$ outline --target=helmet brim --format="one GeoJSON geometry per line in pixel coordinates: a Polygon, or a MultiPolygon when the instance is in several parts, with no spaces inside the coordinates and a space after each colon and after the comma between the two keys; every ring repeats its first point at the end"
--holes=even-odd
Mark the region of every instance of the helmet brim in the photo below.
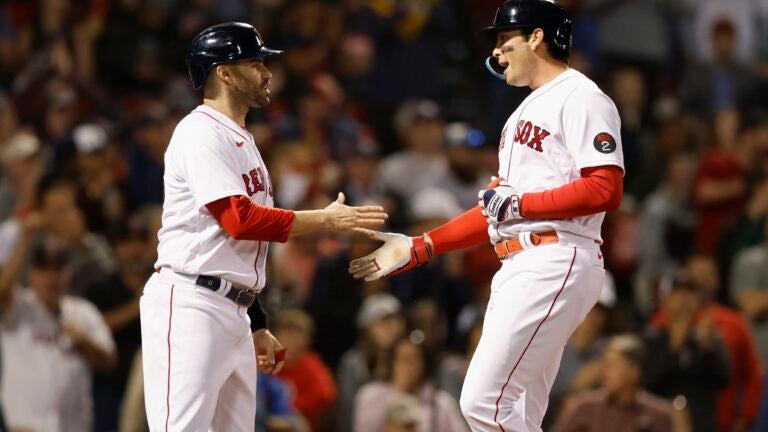
{"type": "Polygon", "coordinates": [[[491,25],[493,26],[488,26],[481,29],[476,32],[477,39],[483,42],[495,43],[499,32],[504,31],[526,28],[533,27],[526,25],[515,25],[499,26],[491,25]]]}

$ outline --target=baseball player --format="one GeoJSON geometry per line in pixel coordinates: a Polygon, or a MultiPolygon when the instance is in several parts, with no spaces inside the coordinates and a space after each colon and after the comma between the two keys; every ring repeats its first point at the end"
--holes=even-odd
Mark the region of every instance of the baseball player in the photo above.
{"type": "Polygon", "coordinates": [[[145,286],[140,302],[146,413],[151,431],[253,431],[255,422],[257,366],[266,373],[275,373],[282,367],[281,345],[266,328],[266,317],[258,302],[258,293],[265,285],[265,265],[269,241],[285,242],[290,236],[319,231],[339,232],[380,225],[386,217],[381,207],[347,207],[341,193],[337,201],[322,210],[296,212],[273,208],[273,184],[252,136],[243,126],[247,110],[269,104],[271,74],[262,60],[281,52],[266,47],[256,29],[245,23],[225,23],[205,29],[191,41],[186,60],[194,89],[202,89],[204,102],[178,123],[165,154],[164,201],[156,270],[145,286]],[[254,320],[249,319],[247,308],[255,307],[254,320]]]}
{"type": "Polygon", "coordinates": [[[357,230],[385,243],[371,255],[350,262],[350,271],[355,277],[373,280],[421,266],[437,255],[490,240],[503,263],[492,284],[482,335],[466,376],[460,402],[463,414],[473,431],[539,431],[565,343],[599,297],[604,277],[600,233],[605,211],[618,208],[623,194],[623,158],[619,134],[620,120],[614,104],[590,79],[568,66],[571,37],[571,21],[560,6],[548,0],[506,0],[498,9],[493,24],[480,32],[496,44],[486,64],[491,72],[511,86],[529,86],[533,91],[510,116],[500,136],[498,177],[479,196],[479,206],[418,238],[363,229],[357,230]]]}

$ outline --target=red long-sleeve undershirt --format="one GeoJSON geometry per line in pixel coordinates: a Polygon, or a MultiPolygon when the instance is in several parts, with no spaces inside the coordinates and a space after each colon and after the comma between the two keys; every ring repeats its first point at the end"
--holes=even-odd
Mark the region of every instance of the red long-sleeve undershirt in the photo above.
{"type": "Polygon", "coordinates": [[[206,207],[229,236],[238,240],[244,240],[278,242],[286,242],[293,224],[295,216],[293,211],[259,205],[254,203],[244,195],[225,197],[207,204],[206,207]]]}
{"type": "MultiPolygon", "coordinates": [[[[623,170],[616,166],[602,166],[591,168],[581,170],[582,177],[561,187],[541,192],[524,194],[521,204],[521,215],[528,219],[565,219],[588,215],[617,209],[623,197],[623,170]]],[[[431,238],[435,255],[472,246],[488,240],[486,217],[482,216],[480,207],[475,207],[445,224],[426,233],[431,238]]]]}

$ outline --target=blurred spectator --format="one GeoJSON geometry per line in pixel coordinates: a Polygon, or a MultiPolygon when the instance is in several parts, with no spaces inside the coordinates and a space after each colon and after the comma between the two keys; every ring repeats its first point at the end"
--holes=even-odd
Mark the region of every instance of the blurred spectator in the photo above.
{"type": "Polygon", "coordinates": [[[145,253],[149,235],[148,231],[135,220],[130,220],[116,226],[110,234],[110,244],[113,249],[117,263],[117,273],[85,290],[82,296],[92,302],[100,311],[114,338],[117,350],[117,367],[108,373],[97,373],[94,377],[95,430],[116,430],[118,416],[135,356],[141,344],[141,330],[139,320],[139,299],[143,291],[144,284],[152,271],[152,262],[148,261],[145,253]]]}
{"type": "Polygon", "coordinates": [[[257,384],[257,394],[256,427],[255,432],[303,432],[310,429],[302,417],[296,415],[289,399],[288,392],[285,384],[279,379],[273,376],[258,371],[257,384]]]}
{"type": "Polygon", "coordinates": [[[562,407],[562,403],[569,395],[596,389],[599,385],[602,377],[604,364],[601,357],[608,337],[613,328],[612,315],[615,311],[616,300],[616,293],[610,273],[606,271],[606,278],[597,304],[590,310],[585,318],[575,331],[564,348],[559,369],[552,387],[547,411],[543,425],[551,425],[562,407]]]}
{"type": "MultiPolygon", "coordinates": [[[[757,89],[757,82],[753,72],[736,59],[739,54],[737,49],[738,35],[737,31],[744,32],[745,28],[739,28],[728,18],[724,17],[710,23],[708,43],[702,44],[711,50],[710,59],[704,64],[700,63],[692,64],[687,73],[681,90],[686,108],[696,114],[703,119],[710,119],[720,111],[743,106],[754,98],[753,92],[757,89]]],[[[741,0],[736,3],[746,3],[741,0]]]]}
{"type": "MultiPolygon", "coordinates": [[[[2,399],[10,428],[29,428],[34,430],[89,431],[93,426],[93,402],[91,396],[91,376],[94,371],[108,371],[114,366],[116,358],[114,343],[107,327],[97,309],[89,302],[66,294],[68,283],[65,253],[37,246],[32,252],[29,275],[29,290],[17,290],[12,280],[5,280],[6,284],[1,290],[5,306],[2,313],[2,399]]],[[[27,231],[16,247],[15,256],[5,267],[12,266],[11,272],[17,274],[30,239],[27,231]]]]}
{"type": "Polygon", "coordinates": [[[127,215],[128,207],[127,195],[121,173],[118,169],[118,163],[116,150],[110,142],[107,132],[102,126],[95,124],[84,124],[75,128],[73,132],[73,138],[76,151],[75,164],[78,192],[78,202],[86,219],[88,229],[98,233],[106,233],[109,225],[116,223],[127,215]]]}
{"type": "Polygon", "coordinates": [[[719,394],[730,382],[732,371],[728,358],[728,352],[723,345],[711,310],[702,310],[702,304],[710,300],[697,288],[685,271],[675,276],[672,281],[665,281],[668,285],[662,298],[661,310],[668,320],[661,326],[651,330],[647,337],[647,348],[654,356],[647,366],[646,381],[648,390],[671,400],[679,396],[684,396],[691,415],[693,430],[697,432],[717,431],[717,399],[719,394]]]}
{"type": "MultiPolygon", "coordinates": [[[[731,278],[732,286],[731,292],[734,301],[751,322],[755,330],[755,339],[764,365],[768,363],[768,244],[763,244],[745,249],[736,255],[731,278]]],[[[763,228],[768,232],[768,222],[763,228]]]]}
{"type": "Polygon", "coordinates": [[[13,135],[0,146],[0,165],[2,169],[0,176],[0,221],[14,215],[20,215],[31,210],[35,205],[36,193],[39,182],[43,173],[39,138],[30,132],[22,131],[13,135]]]}
{"type": "Polygon", "coordinates": [[[492,172],[482,164],[486,139],[484,133],[464,122],[454,122],[446,125],[444,129],[449,174],[440,188],[451,193],[458,205],[462,210],[471,208],[476,204],[478,191],[486,188],[492,172]]]}
{"type": "Polygon", "coordinates": [[[331,372],[318,355],[310,349],[314,332],[314,324],[310,316],[298,309],[287,309],[279,312],[271,327],[275,335],[287,350],[283,369],[278,373],[278,377],[287,385],[293,406],[308,422],[312,431],[316,432],[320,430],[321,419],[335,401],[337,396],[337,389],[331,372]]]}
{"type": "Polygon", "coordinates": [[[165,107],[152,107],[143,115],[139,118],[132,128],[132,137],[126,157],[128,165],[129,175],[127,179],[127,186],[132,202],[138,206],[146,204],[163,204],[163,188],[164,154],[172,133],[175,123],[165,107]]]}
{"type": "Polygon", "coordinates": [[[358,390],[365,384],[371,381],[384,379],[390,366],[390,359],[391,349],[404,332],[405,325],[403,316],[400,314],[401,308],[400,302],[392,295],[384,293],[378,293],[365,298],[359,310],[357,317],[357,325],[360,332],[357,346],[346,352],[341,358],[337,372],[337,379],[339,390],[338,416],[336,430],[340,432],[347,432],[352,430],[352,423],[358,390]]]}
{"type": "Polygon", "coordinates": [[[638,431],[671,432],[676,431],[673,410],[671,404],[643,390],[641,385],[646,354],[642,341],[637,336],[626,334],[612,337],[607,344],[601,358],[602,370],[601,389],[579,394],[569,401],[559,417],[555,431],[560,432],[634,432],[638,431]]]}
{"type": "Polygon", "coordinates": [[[45,241],[57,247],[68,251],[68,264],[72,275],[69,292],[75,295],[80,295],[86,290],[104,281],[107,276],[115,272],[115,264],[112,250],[104,239],[98,235],[88,231],[83,214],[76,205],[75,190],[73,186],[65,181],[55,180],[41,185],[40,197],[41,212],[46,236],[45,241]]]}
{"type": "Polygon", "coordinates": [[[624,66],[616,69],[611,75],[611,84],[609,92],[619,112],[621,121],[621,138],[626,168],[626,192],[636,194],[643,188],[639,183],[643,182],[643,178],[646,174],[641,168],[641,159],[644,148],[652,147],[648,137],[650,118],[650,112],[648,100],[649,91],[646,77],[640,67],[624,66]]]}
{"type": "Polygon", "coordinates": [[[386,381],[373,382],[362,386],[356,396],[354,416],[354,432],[360,432],[380,430],[384,424],[384,418],[388,405],[392,399],[404,394],[415,397],[421,413],[416,430],[422,432],[437,430],[442,432],[465,431],[469,430],[461,415],[458,402],[446,392],[435,388],[430,382],[430,376],[434,370],[424,345],[406,339],[402,339],[394,345],[386,381]]]}
{"type": "Polygon", "coordinates": [[[383,159],[380,164],[376,182],[381,193],[393,195],[406,204],[405,213],[409,213],[417,202],[413,196],[415,192],[429,188],[442,186],[448,175],[448,163],[444,150],[444,126],[439,106],[434,102],[427,100],[416,100],[406,102],[399,107],[394,119],[394,127],[405,149],[383,159]]]}
{"type": "MultiPolygon", "coordinates": [[[[685,270],[692,286],[702,297],[701,308],[695,312],[697,316],[710,316],[715,327],[722,337],[728,352],[732,370],[730,382],[719,394],[717,404],[717,426],[719,431],[743,430],[755,420],[759,406],[762,376],[761,362],[752,333],[751,326],[737,311],[717,303],[715,299],[720,288],[720,279],[716,263],[712,257],[702,254],[697,254],[689,258],[685,264],[685,270]]],[[[651,318],[651,326],[663,326],[670,320],[662,310],[651,318]]]]}
{"type": "Polygon", "coordinates": [[[690,155],[680,154],[671,157],[667,162],[663,183],[644,201],[640,214],[639,230],[642,234],[638,240],[640,264],[635,281],[635,304],[644,315],[650,315],[656,306],[657,300],[656,288],[661,277],[680,266],[683,258],[692,252],[691,248],[694,224],[694,217],[690,205],[690,183],[693,175],[694,161],[690,155]]]}
{"type": "Polygon", "coordinates": [[[722,230],[740,214],[746,202],[747,184],[745,166],[750,157],[749,150],[737,145],[740,119],[738,111],[730,109],[717,112],[715,119],[712,134],[714,146],[704,151],[701,155],[693,183],[692,199],[695,207],[697,220],[694,239],[698,251],[714,255],[717,251],[722,230]]]}

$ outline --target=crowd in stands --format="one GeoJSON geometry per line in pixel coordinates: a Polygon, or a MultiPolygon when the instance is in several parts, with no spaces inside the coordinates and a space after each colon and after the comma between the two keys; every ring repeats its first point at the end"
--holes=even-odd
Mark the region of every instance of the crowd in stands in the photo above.
{"type": "MultiPolygon", "coordinates": [[[[163,198],[163,154],[177,122],[202,101],[191,89],[184,62],[186,44],[203,28],[223,21],[246,21],[258,27],[268,45],[286,53],[267,62],[272,76],[272,104],[249,114],[246,123],[269,167],[278,206],[297,210],[323,207],[343,191],[351,205],[384,204],[390,216],[386,230],[420,235],[476,204],[476,194],[496,171],[501,125],[530,90],[510,88],[486,72],[481,64],[492,48],[476,40],[474,31],[490,23],[500,0],[4,0],[0,8],[0,431],[145,432],[138,302],[154,264],[163,198]]],[[[768,2],[748,0],[561,0],[575,22],[570,65],[597,81],[618,107],[626,168],[624,202],[603,223],[603,249],[608,274],[601,298],[567,344],[544,423],[544,431],[768,432],[768,403],[765,368],[768,363],[768,2]]],[[[500,264],[489,245],[441,256],[428,265],[388,279],[363,284],[347,275],[347,262],[372,251],[378,243],[362,236],[308,235],[271,247],[264,301],[273,332],[288,349],[285,367],[277,376],[258,375],[258,432],[467,432],[458,404],[463,378],[481,332],[492,277],[500,264]]]]}

